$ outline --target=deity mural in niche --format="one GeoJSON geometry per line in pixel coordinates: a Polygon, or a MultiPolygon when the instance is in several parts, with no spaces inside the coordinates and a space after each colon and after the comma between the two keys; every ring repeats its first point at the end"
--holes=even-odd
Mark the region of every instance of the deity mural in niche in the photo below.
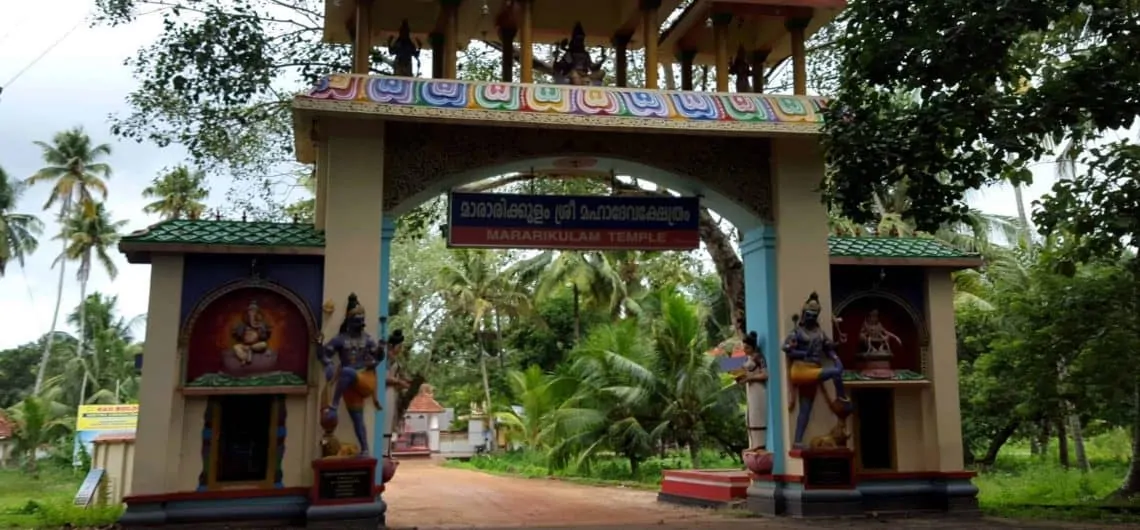
{"type": "Polygon", "coordinates": [[[859,334],[862,351],[857,355],[857,359],[862,363],[861,372],[865,376],[876,379],[890,379],[894,374],[890,367],[890,363],[893,356],[891,350],[891,341],[896,342],[899,346],[903,345],[902,340],[895,334],[886,329],[880,318],[878,309],[872,309],[865,318],[859,334]]]}
{"type": "Polygon", "coordinates": [[[558,45],[554,65],[555,83],[585,86],[589,85],[596,86],[601,86],[605,75],[603,67],[605,60],[605,54],[603,49],[602,58],[595,63],[586,46],[586,36],[582,25],[579,21],[574,27],[570,39],[565,39],[558,45]]]}
{"type": "Polygon", "coordinates": [[[420,67],[419,58],[422,47],[422,42],[412,39],[408,19],[403,19],[397,37],[389,37],[388,46],[389,53],[395,58],[393,76],[411,77],[415,75],[413,68],[413,59],[417,71],[420,67]]]}
{"type": "Polygon", "coordinates": [[[819,441],[813,440],[812,448],[822,449],[835,444],[835,438],[841,438],[846,443],[845,427],[847,418],[852,410],[851,402],[846,393],[843,382],[843,365],[837,353],[836,345],[822,328],[819,321],[821,307],[817,293],[812,292],[804,304],[800,314],[793,316],[794,328],[785,339],[782,349],[788,358],[790,387],[789,410],[798,406],[798,410],[793,445],[794,449],[804,449],[803,438],[812,413],[813,406],[818,390],[822,390],[832,412],[836,415],[838,422],[830,435],[833,439],[830,445],[821,436],[819,441]],[[835,398],[828,397],[825,383],[831,381],[835,390],[835,398]],[[831,366],[824,366],[825,358],[831,361],[831,366]],[[834,436],[841,433],[835,431],[842,431],[842,436],[834,436]]]}
{"type": "Polygon", "coordinates": [[[350,294],[345,311],[345,316],[337,335],[325,343],[318,355],[318,359],[322,365],[326,384],[321,410],[320,423],[325,435],[321,442],[323,456],[368,456],[369,448],[363,413],[366,399],[370,399],[377,410],[381,409],[377,396],[377,376],[375,368],[384,358],[384,352],[380,344],[365,332],[366,313],[355,294],[350,294]],[[353,429],[358,443],[355,447],[341,444],[333,434],[339,422],[339,407],[342,397],[353,425],[353,429]]]}
{"type": "Polygon", "coordinates": [[[204,298],[193,310],[183,329],[182,341],[185,358],[185,386],[191,388],[302,386],[306,384],[308,357],[315,342],[315,322],[304,303],[289,291],[275,284],[262,280],[251,280],[224,286],[204,298]]]}
{"type": "Polygon", "coordinates": [[[920,318],[902,299],[885,291],[876,290],[854,294],[835,307],[844,315],[837,327],[837,333],[843,333],[857,339],[839,342],[839,357],[856,368],[845,373],[845,380],[859,380],[900,381],[923,380],[920,349],[923,342],[923,325],[920,318]]]}
{"type": "Polygon", "coordinates": [[[747,358],[744,365],[744,373],[737,377],[737,382],[745,385],[747,401],[747,411],[746,415],[749,440],[749,448],[744,451],[742,455],[746,467],[755,474],[762,475],[771,473],[773,465],[773,456],[767,449],[767,432],[768,414],[767,383],[768,377],[767,364],[759,345],[757,332],[750,332],[743,340],[743,348],[747,358]]]}

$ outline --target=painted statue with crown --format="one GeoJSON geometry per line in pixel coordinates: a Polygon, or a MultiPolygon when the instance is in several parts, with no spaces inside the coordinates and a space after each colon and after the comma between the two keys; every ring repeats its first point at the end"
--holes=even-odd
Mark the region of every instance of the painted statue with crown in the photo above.
{"type": "Polygon", "coordinates": [[[368,456],[369,448],[364,418],[364,406],[367,399],[371,400],[378,411],[381,407],[377,398],[377,376],[376,367],[384,358],[384,352],[377,341],[365,332],[366,315],[355,294],[351,294],[346,307],[345,316],[337,335],[323,345],[318,354],[319,360],[323,367],[326,384],[320,419],[324,435],[322,442],[324,456],[368,456]],[[343,398],[359,445],[355,448],[343,447],[333,434],[338,424],[339,405],[343,398]]]}
{"type": "Polygon", "coordinates": [[[782,348],[788,359],[790,387],[789,410],[799,405],[793,442],[794,449],[804,449],[803,438],[812,413],[813,406],[817,392],[821,389],[838,421],[837,425],[828,436],[833,438],[828,444],[827,436],[811,440],[811,448],[832,449],[846,445],[845,421],[852,409],[850,400],[846,394],[843,381],[843,365],[836,352],[836,345],[820,324],[821,305],[817,294],[813,292],[804,304],[801,313],[793,317],[794,329],[787,335],[782,348]],[[834,385],[835,397],[829,397],[825,384],[829,381],[834,385]]]}

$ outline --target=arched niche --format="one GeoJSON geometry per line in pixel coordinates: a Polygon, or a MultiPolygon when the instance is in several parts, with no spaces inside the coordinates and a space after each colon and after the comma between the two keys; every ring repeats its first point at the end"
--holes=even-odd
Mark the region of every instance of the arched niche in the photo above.
{"type": "Polygon", "coordinates": [[[317,323],[306,303],[290,290],[273,282],[260,279],[233,281],[214,289],[195,305],[180,332],[179,349],[182,360],[182,379],[184,392],[209,394],[230,391],[245,393],[252,387],[280,390],[284,387],[295,389],[291,393],[304,393],[307,388],[309,366],[319,340],[317,323]]]}
{"type": "Polygon", "coordinates": [[[892,341],[891,348],[893,356],[891,367],[895,370],[907,370],[926,375],[929,346],[929,335],[925,320],[917,310],[903,298],[891,292],[879,289],[872,289],[855,293],[840,301],[835,307],[833,313],[839,319],[835,326],[838,353],[847,370],[857,369],[856,355],[862,347],[859,340],[859,334],[868,313],[873,309],[879,311],[879,317],[884,327],[902,340],[902,345],[892,341]]]}

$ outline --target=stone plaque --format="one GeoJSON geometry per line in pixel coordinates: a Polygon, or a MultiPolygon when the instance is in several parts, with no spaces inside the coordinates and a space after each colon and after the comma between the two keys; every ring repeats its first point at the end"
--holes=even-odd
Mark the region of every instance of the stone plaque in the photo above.
{"type": "Polygon", "coordinates": [[[373,480],[372,471],[367,468],[345,468],[343,469],[323,469],[317,471],[318,491],[318,499],[323,500],[351,500],[355,499],[370,500],[373,496],[373,480]]]}
{"type": "Polygon", "coordinates": [[[836,454],[834,455],[820,455],[804,456],[805,476],[805,487],[812,488],[825,488],[842,489],[851,488],[854,483],[852,473],[852,462],[851,455],[836,454]]]}

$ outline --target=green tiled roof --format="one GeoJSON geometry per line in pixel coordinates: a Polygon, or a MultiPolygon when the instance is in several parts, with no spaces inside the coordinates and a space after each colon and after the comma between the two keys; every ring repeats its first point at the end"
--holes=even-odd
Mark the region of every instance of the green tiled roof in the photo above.
{"type": "Polygon", "coordinates": [[[219,245],[274,247],[322,247],[326,244],[324,234],[314,229],[313,224],[301,223],[247,222],[243,221],[213,220],[168,220],[123,237],[122,243],[152,244],[219,245]]]}
{"type": "Polygon", "coordinates": [[[900,237],[868,237],[830,236],[829,241],[830,255],[834,257],[879,258],[915,258],[938,259],[963,259],[976,258],[978,255],[965,252],[938,240],[930,238],[900,237]]]}
{"type": "MultiPolygon", "coordinates": [[[[307,223],[288,223],[200,220],[171,220],[165,221],[123,237],[122,242],[126,244],[147,244],[214,245],[268,247],[324,247],[325,235],[307,223]]],[[[977,257],[935,239],[925,238],[863,237],[831,236],[829,240],[830,255],[835,257],[957,259],[977,257]]]]}

